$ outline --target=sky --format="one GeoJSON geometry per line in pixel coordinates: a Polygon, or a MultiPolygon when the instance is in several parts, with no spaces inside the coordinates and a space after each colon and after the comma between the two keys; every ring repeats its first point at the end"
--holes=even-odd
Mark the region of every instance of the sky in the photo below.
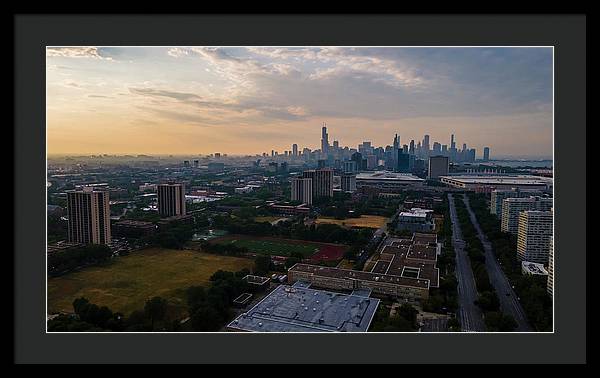
{"type": "Polygon", "coordinates": [[[48,47],[46,52],[47,116],[47,154],[207,154],[218,152],[234,155],[290,150],[293,143],[312,149],[320,148],[321,126],[326,121],[330,143],[337,139],[341,145],[355,148],[365,140],[376,146],[392,145],[394,134],[399,133],[401,144],[417,143],[427,133],[432,141],[450,145],[450,134],[455,134],[459,148],[464,142],[481,156],[484,145],[490,147],[492,157],[552,158],[553,86],[553,51],[548,48],[266,47],[48,47]]]}

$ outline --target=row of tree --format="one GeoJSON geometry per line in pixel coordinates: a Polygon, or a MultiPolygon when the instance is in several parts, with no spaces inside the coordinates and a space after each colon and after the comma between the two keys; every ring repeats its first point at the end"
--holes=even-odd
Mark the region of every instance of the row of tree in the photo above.
{"type": "Polygon", "coordinates": [[[513,317],[500,311],[500,303],[495,289],[491,283],[485,264],[485,259],[484,248],[474,226],[471,221],[469,213],[462,198],[455,198],[455,204],[459,221],[465,244],[465,249],[470,260],[476,286],[478,293],[478,297],[475,303],[483,311],[486,327],[488,331],[512,331],[518,326],[513,317]]]}
{"type": "MultiPolygon", "coordinates": [[[[454,248],[452,242],[452,230],[447,196],[443,202],[435,211],[444,215],[444,220],[441,227],[438,231],[438,239],[443,242],[442,252],[438,258],[437,265],[440,272],[440,277],[439,288],[431,288],[428,300],[423,303],[423,310],[428,312],[441,313],[455,312],[458,306],[458,294],[457,289],[458,283],[455,272],[456,266],[456,257],[454,248]]],[[[454,316],[448,324],[450,331],[459,331],[461,327],[454,316]]]]}
{"type": "Polygon", "coordinates": [[[112,257],[112,252],[108,246],[96,244],[91,244],[52,253],[48,255],[47,264],[48,262],[48,273],[51,275],[55,275],[62,274],[80,267],[106,262],[112,257]]]}
{"type": "Polygon", "coordinates": [[[256,222],[251,219],[232,217],[229,215],[216,215],[213,219],[215,227],[227,230],[231,233],[252,235],[259,236],[269,236],[331,243],[354,244],[366,244],[373,235],[373,229],[364,228],[357,230],[349,229],[333,224],[326,224],[306,226],[301,219],[293,219],[289,221],[283,221],[273,225],[267,222],[256,222]]]}
{"type": "Polygon", "coordinates": [[[543,276],[524,276],[521,271],[520,263],[517,258],[517,241],[515,236],[509,233],[502,232],[499,219],[489,212],[489,208],[485,194],[469,193],[469,199],[470,205],[477,218],[482,230],[486,235],[505,274],[513,286],[519,298],[524,311],[533,327],[539,331],[551,331],[553,322],[552,298],[546,291],[547,278],[543,276]]]}
{"type": "Polygon", "coordinates": [[[69,332],[82,331],[112,331],[116,332],[127,331],[176,331],[180,329],[180,324],[178,320],[169,321],[166,316],[168,307],[166,300],[160,297],[154,297],[146,301],[143,310],[137,310],[132,312],[129,317],[125,317],[122,313],[114,312],[106,306],[98,306],[82,296],[81,298],[75,299],[73,303],[74,315],[68,315],[62,314],[48,322],[48,331],[65,331],[69,332]]]}

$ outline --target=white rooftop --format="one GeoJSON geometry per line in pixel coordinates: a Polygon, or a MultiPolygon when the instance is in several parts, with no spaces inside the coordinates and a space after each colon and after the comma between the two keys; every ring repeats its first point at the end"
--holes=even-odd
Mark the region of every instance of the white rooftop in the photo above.
{"type": "Polygon", "coordinates": [[[376,171],[374,172],[363,172],[356,175],[356,180],[377,180],[400,181],[414,181],[416,182],[424,180],[412,174],[408,173],[401,173],[386,171],[376,171]]]}

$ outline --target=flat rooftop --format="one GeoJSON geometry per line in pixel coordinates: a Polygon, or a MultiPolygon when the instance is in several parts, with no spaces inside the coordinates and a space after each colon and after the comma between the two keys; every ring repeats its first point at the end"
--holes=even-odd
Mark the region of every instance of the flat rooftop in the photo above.
{"type": "Polygon", "coordinates": [[[438,247],[437,242],[437,235],[428,233],[414,233],[412,239],[406,239],[388,238],[386,244],[378,255],[374,256],[376,260],[370,273],[401,277],[405,279],[420,279],[429,281],[429,287],[439,287],[439,268],[436,268],[438,247]]]}
{"type": "Polygon", "coordinates": [[[504,176],[496,175],[485,176],[477,175],[450,175],[446,176],[440,176],[441,179],[450,180],[467,184],[487,184],[491,185],[495,184],[510,185],[543,185],[552,184],[553,180],[552,178],[542,177],[530,175],[502,175],[504,176]]]}
{"type": "Polygon", "coordinates": [[[136,227],[154,227],[154,224],[151,222],[135,220],[121,220],[123,221],[116,222],[115,225],[131,226],[136,227]]]}
{"type": "Polygon", "coordinates": [[[362,295],[350,295],[321,290],[284,285],[280,285],[252,308],[248,311],[243,313],[227,325],[229,329],[252,332],[367,332],[380,301],[378,299],[366,297],[362,295]]]}
{"type": "Polygon", "coordinates": [[[357,181],[391,181],[389,182],[397,181],[424,182],[424,180],[414,175],[407,173],[401,173],[385,171],[378,171],[374,172],[367,172],[359,173],[355,176],[357,181]]]}
{"type": "Polygon", "coordinates": [[[548,275],[548,271],[546,269],[543,264],[541,264],[533,262],[526,261],[522,261],[522,269],[528,273],[534,275],[548,275]]]}
{"type": "Polygon", "coordinates": [[[382,273],[361,271],[346,269],[305,264],[301,263],[297,263],[289,270],[314,274],[315,276],[345,279],[351,279],[376,282],[393,284],[403,286],[427,289],[430,285],[430,280],[423,278],[402,277],[400,274],[394,275],[382,273]]]}

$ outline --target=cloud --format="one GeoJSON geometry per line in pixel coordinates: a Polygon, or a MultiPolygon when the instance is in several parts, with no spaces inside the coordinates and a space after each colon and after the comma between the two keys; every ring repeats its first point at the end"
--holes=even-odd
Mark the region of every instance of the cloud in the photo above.
{"type": "Polygon", "coordinates": [[[101,95],[93,94],[89,94],[85,97],[92,98],[115,98],[111,96],[101,95]]]}
{"type": "Polygon", "coordinates": [[[114,59],[101,53],[101,49],[97,47],[46,47],[46,53],[47,57],[56,57],[79,58],[83,58],[98,59],[110,61],[114,59]]]}

